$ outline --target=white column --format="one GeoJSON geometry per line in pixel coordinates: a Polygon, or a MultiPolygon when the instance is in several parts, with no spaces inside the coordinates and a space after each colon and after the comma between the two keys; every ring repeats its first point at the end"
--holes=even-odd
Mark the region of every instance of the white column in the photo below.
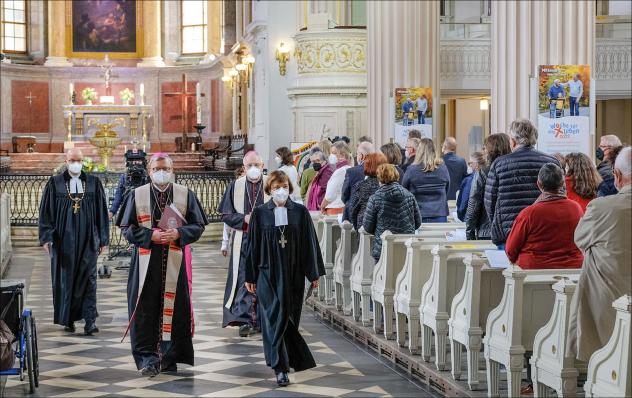
{"type": "Polygon", "coordinates": [[[162,2],[155,0],[146,0],[142,2],[143,39],[143,57],[141,62],[137,64],[137,67],[159,67],[166,66],[162,57],[161,22],[161,14],[162,2]]]}
{"type": "Polygon", "coordinates": [[[529,82],[530,77],[536,77],[537,65],[550,64],[588,64],[593,66],[595,9],[594,1],[588,0],[567,1],[557,0],[544,1],[518,0],[503,1],[492,1],[492,96],[491,103],[492,133],[505,132],[511,122],[518,118],[528,118],[530,114],[529,104],[532,94],[529,82]]]}
{"type": "Polygon", "coordinates": [[[390,117],[392,111],[390,98],[397,87],[433,87],[433,106],[432,113],[434,137],[436,137],[440,119],[439,56],[439,1],[434,0],[422,1],[392,1],[370,0],[367,3],[367,25],[368,119],[368,132],[378,146],[388,142],[394,133],[393,122],[390,117]]]}

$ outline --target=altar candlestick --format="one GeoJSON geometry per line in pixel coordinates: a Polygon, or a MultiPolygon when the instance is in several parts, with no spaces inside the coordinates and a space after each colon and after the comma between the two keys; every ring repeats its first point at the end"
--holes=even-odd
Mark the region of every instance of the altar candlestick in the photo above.
{"type": "Polygon", "coordinates": [[[143,152],[146,152],[146,146],[147,145],[143,144],[143,152]]]}
{"type": "Polygon", "coordinates": [[[194,141],[191,145],[191,151],[194,152],[195,150],[195,145],[194,141]]]}
{"type": "Polygon", "coordinates": [[[128,150],[127,145],[124,145],[124,152],[126,153],[128,150]]]}
{"type": "Polygon", "coordinates": [[[200,101],[201,103],[201,99],[200,82],[196,83],[196,122],[199,126],[201,123],[201,106],[200,101]]]}
{"type": "Polygon", "coordinates": [[[139,99],[140,105],[144,105],[144,83],[140,83],[139,90],[139,94],[140,98],[139,99]]]}
{"type": "Polygon", "coordinates": [[[71,104],[72,102],[72,98],[74,91],[74,83],[71,82],[69,85],[69,93],[71,104]]]}

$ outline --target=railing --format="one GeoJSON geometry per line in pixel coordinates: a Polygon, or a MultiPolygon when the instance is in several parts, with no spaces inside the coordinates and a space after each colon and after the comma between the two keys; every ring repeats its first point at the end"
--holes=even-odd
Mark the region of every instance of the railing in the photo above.
{"type": "Polygon", "coordinates": [[[440,40],[491,40],[491,23],[440,23],[440,40]]]}

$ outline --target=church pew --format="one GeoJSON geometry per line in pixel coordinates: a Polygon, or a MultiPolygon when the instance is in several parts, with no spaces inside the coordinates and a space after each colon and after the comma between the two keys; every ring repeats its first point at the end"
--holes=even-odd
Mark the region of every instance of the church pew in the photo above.
{"type": "Polygon", "coordinates": [[[320,243],[322,236],[322,227],[320,223],[319,222],[320,220],[323,216],[321,212],[317,211],[310,211],[310,215],[315,229],[316,231],[317,238],[320,243]]]}
{"type": "Polygon", "coordinates": [[[394,316],[393,296],[395,292],[395,284],[397,276],[403,267],[406,257],[406,241],[417,236],[413,234],[393,234],[389,231],[385,231],[382,235],[382,248],[380,258],[374,268],[371,289],[371,298],[373,302],[374,309],[373,326],[375,333],[379,333],[383,332],[386,339],[390,339],[394,338],[394,316]]]}
{"type": "Polygon", "coordinates": [[[588,363],[587,379],[584,385],[585,397],[632,397],[632,358],[631,347],[632,343],[631,326],[632,296],[625,295],[616,300],[611,304],[617,311],[612,336],[605,346],[593,353],[588,363]]]}
{"type": "Polygon", "coordinates": [[[352,261],[352,271],[350,279],[350,283],[352,294],[352,314],[355,321],[362,321],[363,326],[369,326],[371,318],[370,306],[372,277],[375,261],[371,255],[371,251],[373,243],[373,235],[369,234],[362,228],[358,231],[359,241],[359,245],[358,250],[352,261]]]}
{"type": "Polygon", "coordinates": [[[474,253],[483,255],[485,249],[497,249],[490,241],[463,241],[461,242],[449,242],[438,245],[432,249],[433,259],[431,275],[422,288],[420,308],[420,318],[422,349],[422,357],[426,362],[430,361],[432,342],[432,334],[435,334],[435,365],[438,370],[444,370],[446,366],[448,324],[450,304],[463,282],[465,271],[463,264],[463,258],[474,253]]]}
{"type": "Polygon", "coordinates": [[[327,216],[318,221],[321,223],[322,233],[320,244],[326,274],[320,278],[320,282],[318,290],[318,297],[320,301],[324,301],[328,304],[333,304],[334,293],[333,280],[333,275],[334,259],[336,248],[340,238],[340,226],[337,217],[327,216]]]}
{"type": "Polygon", "coordinates": [[[335,265],[333,270],[335,287],[335,306],[338,311],[342,311],[344,315],[351,315],[352,309],[351,291],[350,284],[350,279],[352,268],[352,260],[358,249],[358,234],[353,228],[352,224],[344,221],[341,225],[341,236],[336,255],[335,265]]]}
{"type": "Polygon", "coordinates": [[[503,268],[490,268],[487,260],[483,257],[474,254],[464,258],[465,273],[461,290],[455,295],[451,305],[450,316],[448,323],[448,333],[451,349],[451,368],[453,379],[459,380],[462,372],[461,355],[465,346],[467,358],[467,379],[469,390],[475,390],[478,386],[480,381],[479,372],[479,356],[482,345],[482,338],[488,314],[500,301],[504,285],[503,268]]]}
{"type": "Polygon", "coordinates": [[[505,279],[503,295],[500,304],[491,311],[487,319],[485,336],[483,340],[487,375],[488,396],[493,397],[499,396],[499,383],[500,365],[504,366],[507,370],[508,395],[513,397],[520,395],[520,385],[522,373],[524,366],[524,352],[532,350],[535,333],[549,320],[555,297],[551,287],[555,283],[562,277],[578,279],[580,269],[556,269],[524,270],[515,264],[502,271],[505,279]]]}
{"type": "Polygon", "coordinates": [[[549,388],[554,389],[559,397],[576,396],[578,370],[575,366],[575,361],[573,357],[566,357],[567,335],[569,324],[569,312],[571,299],[576,288],[576,281],[563,279],[553,285],[552,289],[555,293],[555,301],[550,319],[535,335],[533,346],[533,353],[530,360],[534,390],[536,396],[547,397],[549,388]]]}
{"type": "Polygon", "coordinates": [[[406,240],[406,257],[403,268],[397,276],[395,284],[394,307],[396,318],[396,334],[397,342],[400,347],[406,347],[406,338],[408,333],[408,347],[411,354],[419,354],[421,349],[420,338],[420,318],[419,307],[421,303],[421,291],[423,284],[429,279],[432,268],[433,255],[430,250],[440,243],[445,243],[445,239],[437,238],[423,238],[417,237],[406,240]]]}

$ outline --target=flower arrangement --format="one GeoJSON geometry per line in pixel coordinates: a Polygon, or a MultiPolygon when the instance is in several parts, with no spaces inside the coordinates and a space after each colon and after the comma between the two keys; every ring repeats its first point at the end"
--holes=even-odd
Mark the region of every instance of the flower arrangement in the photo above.
{"type": "Polygon", "coordinates": [[[130,88],[125,88],[125,89],[119,92],[120,97],[123,102],[127,103],[135,97],[134,92],[129,89],[130,88]]]}
{"type": "Polygon", "coordinates": [[[94,99],[95,101],[97,94],[95,89],[87,86],[86,88],[82,90],[82,97],[86,103],[91,104],[94,99]]]}

